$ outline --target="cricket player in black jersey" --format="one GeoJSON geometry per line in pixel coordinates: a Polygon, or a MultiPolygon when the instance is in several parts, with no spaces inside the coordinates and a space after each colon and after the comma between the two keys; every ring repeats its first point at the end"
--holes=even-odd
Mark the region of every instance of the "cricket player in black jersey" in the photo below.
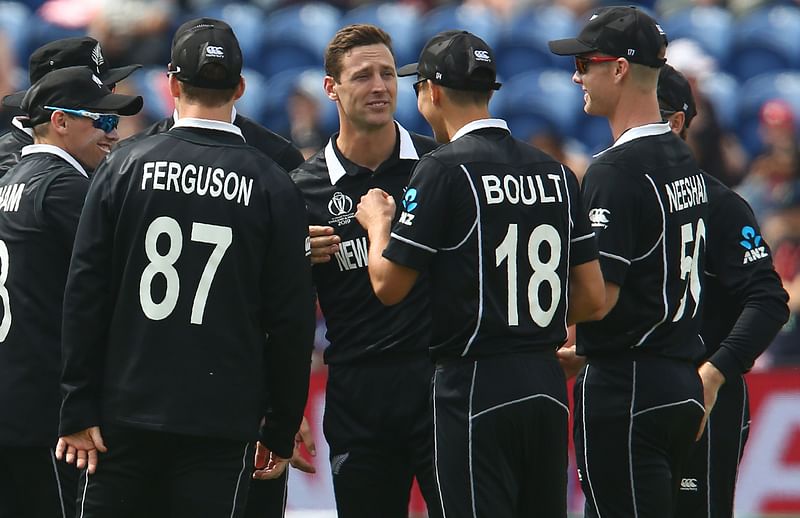
{"type": "MultiPolygon", "coordinates": [[[[132,65],[116,68],[110,68],[104,57],[99,42],[91,37],[73,37],[56,40],[40,47],[31,54],[29,61],[29,79],[32,86],[46,74],[54,70],[75,66],[85,66],[91,69],[112,92],[116,84],[142,66],[132,65]]],[[[21,148],[34,143],[32,128],[25,126],[25,115],[13,118],[11,130],[0,137],[0,177],[21,159],[21,148]]],[[[2,101],[3,105],[12,108],[19,108],[25,92],[21,91],[7,96],[2,101]]]]}
{"type": "Polygon", "coordinates": [[[154,482],[167,490],[168,516],[242,517],[254,460],[253,442],[260,436],[259,454],[270,453],[264,471],[278,460],[290,458],[306,399],[314,325],[306,217],[302,197],[285,172],[266,156],[245,143],[238,128],[228,122],[234,101],[244,93],[241,51],[231,29],[204,23],[183,28],[174,37],[169,84],[181,117],[172,129],[117,150],[97,170],[79,226],[65,293],[61,426],[57,454],[87,469],[79,482],[79,504],[85,517],[134,516],[154,482]]]}
{"type": "Polygon", "coordinates": [[[566,517],[568,411],[565,381],[554,352],[566,340],[568,322],[591,318],[602,306],[604,291],[593,233],[582,207],[577,179],[571,171],[544,153],[512,137],[503,120],[489,118],[488,104],[492,91],[498,89],[493,52],[483,40],[465,31],[447,31],[434,36],[423,48],[419,62],[399,68],[399,75],[417,75],[418,107],[443,146],[420,159],[402,199],[402,215],[392,228],[395,205],[390,195],[376,188],[361,199],[356,216],[369,233],[369,272],[374,291],[384,304],[398,304],[409,296],[418,277],[428,272],[431,278],[432,328],[431,353],[436,363],[434,382],[435,465],[442,498],[444,517],[566,517]]]}
{"type": "MultiPolygon", "coordinates": [[[[293,144],[283,137],[264,127],[252,120],[238,113],[234,107],[231,114],[231,123],[240,128],[244,140],[250,145],[260,150],[288,172],[299,166],[304,160],[302,154],[293,144]]],[[[122,141],[119,145],[127,145],[148,136],[165,132],[173,126],[180,116],[176,110],[174,114],[159,121],[137,134],[122,141]]],[[[197,25],[203,23],[212,23],[219,27],[230,27],[224,21],[208,18],[200,18],[189,21],[185,24],[197,25]]],[[[180,27],[177,32],[181,31],[180,27]]]]}
{"type": "Polygon", "coordinates": [[[90,69],[82,66],[60,69],[45,76],[28,90],[21,104],[26,116],[22,121],[32,130],[34,141],[21,149],[21,161],[0,179],[0,299],[2,303],[0,322],[0,518],[36,518],[74,517],[78,473],[75,468],[55,459],[54,450],[58,436],[58,417],[61,400],[60,390],[62,300],[76,228],[90,182],[88,173],[98,165],[118,139],[116,129],[120,114],[133,115],[142,108],[142,98],[112,94],[90,69]]]}
{"type": "MultiPolygon", "coordinates": [[[[696,444],[681,476],[681,484],[674,512],[675,518],[729,518],[733,516],[734,493],[738,467],[748,435],[750,418],[747,389],[743,375],[771,342],[788,318],[788,297],[774,268],[769,247],[762,239],[758,223],[747,202],[715,178],[704,173],[709,202],[705,311],[702,332],[706,351],[701,361],[713,364],[725,378],[701,439],[696,444]]],[[[659,71],[658,100],[662,115],[669,123],[673,131],[684,139],[688,127],[696,113],[696,106],[689,83],[683,75],[668,64],[659,71]]]]}
{"type": "Polygon", "coordinates": [[[576,71],[572,79],[583,89],[586,113],[608,118],[615,143],[596,157],[583,179],[582,190],[589,218],[596,232],[606,287],[605,317],[601,321],[577,325],[577,353],[588,358],[575,386],[575,445],[580,478],[587,502],[587,517],[672,517],[682,466],[701,428],[705,410],[711,408],[721,377],[711,363],[704,363],[698,372],[695,363],[705,352],[700,335],[708,218],[708,188],[686,144],[661,121],[656,93],[659,67],[663,66],[667,40],[659,25],[646,14],[632,7],[608,7],[595,12],[577,38],[549,42],[551,51],[559,55],[575,55],[576,71]]]}
{"type": "MultiPolygon", "coordinates": [[[[246,143],[260,150],[286,171],[291,171],[303,163],[304,159],[300,151],[289,141],[252,120],[238,113],[234,107],[231,114],[231,123],[239,128],[246,143]]],[[[284,516],[287,492],[288,472],[284,470],[280,475],[270,474],[273,478],[252,480],[245,514],[245,518],[280,518],[284,516]]],[[[162,119],[141,132],[120,142],[119,146],[127,146],[149,136],[162,133],[171,129],[180,116],[176,108],[172,116],[162,119]]],[[[198,18],[186,22],[175,32],[180,33],[187,27],[192,27],[204,24],[212,24],[220,28],[230,29],[229,25],[223,21],[209,18],[198,18]]],[[[315,446],[309,425],[304,419],[297,439],[310,451],[315,454],[315,446]]],[[[314,473],[314,467],[299,454],[292,457],[291,462],[293,466],[305,472],[314,473]]]]}
{"type": "Polygon", "coordinates": [[[327,323],[329,346],[324,353],[328,371],[324,431],[330,447],[337,510],[340,518],[407,517],[412,480],[417,477],[431,517],[440,516],[440,507],[433,469],[433,440],[430,390],[433,366],[426,352],[431,334],[427,279],[418,282],[405,302],[392,307],[384,307],[372,292],[367,270],[367,234],[355,219],[356,204],[362,195],[375,186],[400,198],[418,158],[437,147],[432,139],[408,132],[393,120],[397,89],[396,69],[389,35],[373,25],[352,25],[339,30],[325,50],[325,92],[338,107],[340,130],[323,149],[291,174],[306,199],[311,224],[313,276],[321,308],[327,323]]]}

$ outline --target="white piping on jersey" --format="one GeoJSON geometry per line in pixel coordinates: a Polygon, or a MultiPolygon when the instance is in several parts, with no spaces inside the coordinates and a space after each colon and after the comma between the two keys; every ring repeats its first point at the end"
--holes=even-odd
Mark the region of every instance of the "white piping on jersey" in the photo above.
{"type": "Polygon", "coordinates": [[[55,155],[66,161],[82,175],[88,179],[88,174],[84,168],[75,158],[62,148],[48,144],[32,144],[23,147],[21,151],[21,157],[37,153],[47,153],[55,155]]]}
{"type": "Polygon", "coordinates": [[[598,518],[602,518],[597,500],[595,496],[589,472],[588,451],[588,437],[586,431],[586,419],[587,411],[585,394],[589,379],[590,365],[586,365],[581,394],[581,405],[583,414],[581,419],[583,438],[583,447],[585,474],[595,509],[598,518]]]}
{"type": "MultiPolygon", "coordinates": [[[[574,227],[574,221],[572,220],[571,207],[571,198],[568,187],[565,167],[561,163],[562,179],[563,185],[566,193],[567,203],[567,211],[569,223],[567,235],[570,245],[577,241],[572,238],[572,231],[574,227]]],[[[568,288],[564,290],[565,296],[565,308],[563,324],[564,324],[564,336],[567,337],[569,333],[568,311],[569,307],[569,289],[568,288]]],[[[571,246],[567,246],[566,263],[567,271],[567,287],[569,284],[569,274],[571,251],[571,246]]],[[[577,239],[578,241],[586,238],[585,236],[577,239]]],[[[593,231],[591,235],[595,235],[593,231]]],[[[570,411],[567,409],[568,415],[570,411]]]]}
{"type": "Polygon", "coordinates": [[[598,252],[602,256],[613,259],[617,260],[626,264],[626,265],[630,265],[631,263],[630,261],[620,256],[606,252],[602,251],[598,252]]]}
{"type": "Polygon", "coordinates": [[[507,132],[509,129],[505,120],[497,118],[488,118],[484,119],[473,120],[462,127],[451,137],[450,142],[454,141],[470,132],[475,131],[480,129],[493,128],[505,129],[507,132]]]}
{"type": "Polygon", "coordinates": [[[470,416],[470,420],[474,419],[482,415],[506,406],[538,398],[545,398],[557,404],[564,409],[569,416],[569,408],[561,402],[549,395],[545,394],[535,394],[528,396],[496,405],[481,411],[476,414],[470,416]]]}
{"type": "Polygon", "coordinates": [[[633,414],[633,418],[648,412],[685,404],[692,403],[696,405],[705,413],[705,407],[699,402],[695,398],[690,398],[685,400],[680,401],[656,406],[641,410],[633,414]]]}
{"type": "Polygon", "coordinates": [[[230,123],[222,121],[197,118],[185,117],[177,120],[173,126],[173,128],[185,127],[205,129],[228,132],[237,135],[244,140],[242,133],[240,128],[230,123]]]}
{"type": "Polygon", "coordinates": [[[666,231],[666,218],[663,204],[654,181],[649,174],[644,174],[645,178],[650,182],[656,196],[661,215],[662,227],[661,236],[656,244],[661,243],[663,264],[662,277],[662,297],[664,309],[664,313],[662,319],[654,325],[651,329],[646,332],[635,346],[641,346],[648,337],[662,324],[667,320],[669,311],[669,306],[667,298],[667,277],[668,273],[666,244],[664,238],[666,231]]]}
{"type": "MultiPolygon", "coordinates": [[[[483,308],[483,282],[484,284],[483,274],[482,231],[479,222],[476,228],[477,232],[478,280],[478,310],[476,327],[472,335],[468,341],[461,355],[463,358],[467,354],[470,348],[478,334],[482,320],[483,308]]],[[[481,213],[479,200],[476,188],[466,167],[462,164],[460,167],[464,172],[471,188],[475,204],[476,212],[476,221],[480,222],[481,213]]]]}
{"type": "MultiPolygon", "coordinates": [[[[742,441],[743,432],[745,429],[749,429],[750,422],[745,423],[745,413],[748,406],[748,397],[746,380],[742,376],[742,390],[743,392],[741,402],[742,408],[740,422],[740,431],[737,452],[740,459],[741,459],[743,451],[742,450],[743,446],[742,441]]],[[[738,479],[739,462],[736,462],[734,481],[738,479]]],[[[733,495],[735,500],[736,489],[734,484],[733,495]]],[[[710,449],[710,435],[707,436],[709,447],[710,449]]],[[[711,414],[708,418],[711,419],[711,414]]],[[[707,486],[707,491],[710,493],[707,486]]]]}
{"type": "MultiPolygon", "coordinates": [[[[710,470],[711,462],[711,452],[712,414],[709,414],[706,424],[706,439],[705,443],[706,447],[706,504],[707,513],[706,516],[712,516],[711,509],[711,468],[710,470]]],[[[741,432],[739,435],[741,441],[741,432]]],[[[740,454],[737,458],[741,458],[740,454]]],[[[737,469],[738,467],[738,461],[737,463],[737,469]]]]}
{"type": "Polygon", "coordinates": [[[439,494],[439,498],[442,510],[442,518],[446,518],[446,515],[443,496],[442,493],[439,472],[438,453],[439,449],[438,444],[437,424],[436,401],[436,385],[437,375],[435,371],[433,378],[433,417],[434,439],[434,459],[435,477],[437,484],[437,489],[439,494]]]}
{"type": "Polygon", "coordinates": [[[644,259],[648,257],[651,253],[655,251],[659,244],[663,239],[663,233],[662,233],[657,240],[651,249],[643,255],[642,256],[631,259],[631,262],[636,262],[644,259]]]}
{"type": "MultiPolygon", "coordinates": [[[[236,106],[233,106],[231,112],[231,124],[233,124],[235,120],[237,115],[237,111],[235,107],[236,106]]],[[[175,108],[173,112],[173,123],[176,123],[179,119],[180,118],[178,114],[177,108],[175,108]]]]}
{"type": "Polygon", "coordinates": [[[571,243],[575,243],[589,239],[593,237],[595,237],[595,232],[591,232],[591,233],[586,235],[571,239],[570,241],[571,243]]]}
{"type": "Polygon", "coordinates": [[[58,490],[58,494],[62,517],[62,518],[66,518],[66,514],[65,510],[63,493],[62,491],[62,487],[59,475],[56,462],[55,455],[52,449],[49,449],[49,451],[51,458],[56,484],[58,490]]]}
{"type": "Polygon", "coordinates": [[[478,224],[477,215],[475,220],[463,239],[459,243],[452,247],[443,247],[439,250],[446,251],[450,251],[455,250],[459,248],[467,241],[474,231],[478,224]]]}
{"type": "Polygon", "coordinates": [[[393,238],[410,245],[432,253],[437,253],[437,250],[428,246],[421,244],[392,232],[389,236],[393,238]]]}
{"type": "Polygon", "coordinates": [[[86,496],[88,488],[88,478],[89,476],[88,471],[88,467],[82,473],[85,478],[85,483],[83,491],[81,497],[81,506],[79,518],[84,518],[85,508],[85,504],[86,496]]]}
{"type": "Polygon", "coordinates": [[[636,387],[636,360],[632,364],[632,379],[631,398],[629,418],[628,450],[629,462],[630,483],[632,500],[632,505],[634,513],[634,518],[638,518],[638,512],[635,488],[634,466],[633,462],[632,445],[633,428],[636,387]]]}
{"type": "Polygon", "coordinates": [[[247,462],[249,443],[245,443],[244,453],[242,459],[242,469],[238,477],[233,496],[232,508],[230,518],[233,518],[236,514],[237,507],[236,504],[237,499],[241,482],[247,466],[247,462]]]}
{"type": "MultiPolygon", "coordinates": [[[[335,185],[340,179],[346,175],[346,170],[339,160],[334,150],[334,140],[332,136],[324,150],[324,155],[331,185],[335,185]]],[[[415,147],[410,134],[405,128],[396,121],[394,123],[398,130],[400,143],[399,150],[399,159],[404,160],[419,160],[419,155],[415,147]]]]}
{"type": "Polygon", "coordinates": [[[470,487],[472,511],[473,518],[477,518],[473,465],[473,457],[472,453],[473,449],[472,438],[472,418],[473,398],[477,368],[477,359],[474,362],[469,398],[468,415],[468,460],[470,480],[470,487]]]}
{"type": "Polygon", "coordinates": [[[20,116],[12,118],[11,125],[23,131],[31,137],[34,138],[33,129],[31,128],[27,128],[22,125],[22,120],[28,119],[28,117],[20,116]]]}
{"type": "Polygon", "coordinates": [[[627,130],[608,148],[594,155],[593,158],[597,158],[609,150],[626,143],[640,138],[665,134],[672,131],[668,122],[663,123],[653,123],[635,127],[627,130]]]}

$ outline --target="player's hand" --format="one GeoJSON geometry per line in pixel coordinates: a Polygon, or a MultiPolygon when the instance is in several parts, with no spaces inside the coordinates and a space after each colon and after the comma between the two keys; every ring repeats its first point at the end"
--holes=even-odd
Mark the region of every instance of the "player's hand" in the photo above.
{"type": "Polygon", "coordinates": [[[289,463],[289,460],[281,458],[264,446],[261,442],[257,442],[256,446],[254,470],[252,477],[258,480],[270,480],[279,478],[282,475],[289,463]]]}
{"type": "Polygon", "coordinates": [[[103,453],[107,452],[99,426],[94,426],[79,432],[59,438],[55,452],[57,459],[64,460],[70,464],[75,464],[78,469],[88,468],[88,474],[94,474],[98,464],[98,451],[103,453]]]}
{"type": "Polygon", "coordinates": [[[316,448],[311,429],[307,419],[303,417],[299,430],[295,437],[295,443],[292,457],[290,461],[291,466],[303,472],[312,474],[317,472],[314,465],[307,460],[303,455],[302,450],[303,445],[310,456],[316,457],[316,448]]]}
{"type": "Polygon", "coordinates": [[[572,343],[572,345],[559,348],[556,352],[556,355],[565,375],[566,379],[568,380],[576,376],[585,365],[586,361],[585,357],[576,355],[576,345],[572,343]]]}
{"type": "Polygon", "coordinates": [[[701,379],[703,385],[705,413],[702,420],[699,430],[696,437],[696,441],[699,441],[703,434],[710,414],[716,402],[719,389],[725,383],[725,377],[711,362],[704,362],[697,371],[701,379]]]}
{"type": "Polygon", "coordinates": [[[391,222],[395,214],[395,203],[393,197],[381,189],[374,188],[369,190],[366,194],[362,196],[356,212],[356,218],[363,228],[369,231],[371,227],[382,226],[391,227],[391,222]]]}
{"type": "Polygon", "coordinates": [[[334,233],[333,227],[325,226],[309,225],[309,232],[311,247],[311,264],[328,263],[334,254],[339,251],[339,244],[342,238],[334,233]]]}

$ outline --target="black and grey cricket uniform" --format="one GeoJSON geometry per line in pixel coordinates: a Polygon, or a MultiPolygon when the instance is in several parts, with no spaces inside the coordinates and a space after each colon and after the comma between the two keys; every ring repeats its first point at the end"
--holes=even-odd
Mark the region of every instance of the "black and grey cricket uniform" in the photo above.
{"type": "Polygon", "coordinates": [[[227,123],[183,118],[170,130],[114,151],[96,172],[77,232],[65,296],[61,428],[62,435],[100,424],[108,449],[94,475],[79,479],[79,503],[85,516],[134,516],[155,476],[169,489],[169,516],[242,516],[253,460],[253,443],[259,436],[259,423],[267,415],[259,440],[283,458],[290,457],[307,396],[314,319],[309,260],[307,222],[302,197],[283,170],[262,153],[244,143],[239,128],[227,123]],[[265,385],[270,395],[268,414],[265,385]]]}
{"type": "MultiPolygon", "coordinates": [[[[283,137],[252,120],[238,113],[234,108],[232,114],[232,124],[239,128],[246,143],[260,150],[286,171],[291,171],[304,162],[303,155],[296,146],[283,137]]],[[[177,118],[177,112],[172,117],[167,117],[153,124],[141,132],[120,142],[120,146],[126,146],[143,138],[165,132],[172,128],[177,118]]],[[[2,138],[0,138],[0,145],[2,145],[2,138]]]]}
{"type": "Polygon", "coordinates": [[[620,286],[618,302],[603,320],[577,326],[577,352],[587,357],[587,363],[575,385],[575,444],[579,475],[587,499],[586,516],[591,517],[671,516],[680,477],[680,469],[693,443],[704,412],[702,386],[694,364],[704,353],[700,332],[708,216],[708,195],[706,183],[685,143],[665,123],[645,125],[627,130],[610,148],[596,156],[581,184],[590,222],[597,233],[601,265],[606,282],[620,286]]]}
{"type": "Polygon", "coordinates": [[[433,367],[427,352],[430,339],[430,318],[427,277],[421,278],[405,301],[387,308],[375,297],[367,271],[367,233],[355,219],[356,204],[370,188],[380,188],[400,200],[413,168],[421,156],[437,146],[433,139],[413,134],[396,124],[396,144],[392,155],[374,171],[357,165],[344,157],[336,145],[337,135],[333,136],[325,148],[292,173],[292,178],[303,193],[312,225],[332,226],[342,241],[338,251],[329,263],[313,265],[313,277],[321,308],[326,320],[329,345],[325,352],[325,362],[329,364],[324,429],[330,448],[337,509],[340,517],[404,517],[408,515],[409,494],[412,482],[416,475],[432,516],[438,516],[439,503],[433,468],[433,441],[430,391],[433,367]]]}
{"type": "Polygon", "coordinates": [[[771,342],[788,318],[788,297],[774,268],[769,247],[763,239],[756,219],[747,202],[712,176],[704,174],[709,200],[708,241],[707,249],[705,314],[702,331],[705,347],[703,361],[708,360],[722,372],[726,379],[718,394],[716,403],[709,417],[705,433],[695,446],[683,472],[674,514],[675,518],[729,518],[733,515],[734,493],[738,466],[749,431],[749,408],[746,384],[743,375],[771,342]]]}
{"type": "MultiPolygon", "coordinates": [[[[299,149],[286,139],[237,112],[235,107],[232,112],[233,124],[239,128],[246,143],[260,150],[286,171],[291,171],[303,163],[304,159],[299,149]]],[[[282,518],[285,512],[288,475],[288,469],[278,479],[270,480],[251,480],[247,506],[245,518],[282,518]]],[[[177,112],[172,117],[167,117],[155,123],[139,133],[121,142],[120,146],[126,146],[147,137],[165,132],[172,128],[177,118],[177,112]]]]}
{"type": "Polygon", "coordinates": [[[484,119],[467,124],[445,145],[420,159],[403,199],[403,212],[383,255],[391,261],[430,274],[433,324],[431,352],[437,364],[434,381],[435,458],[445,517],[566,516],[568,412],[564,375],[554,352],[567,338],[568,276],[569,268],[598,258],[593,236],[581,205],[577,179],[569,170],[542,152],[512,137],[502,119],[484,119]]]}
{"type": "Polygon", "coordinates": [[[21,151],[23,147],[34,143],[32,129],[23,127],[20,121],[25,117],[15,117],[12,121],[11,129],[0,137],[0,178],[12,167],[21,160],[21,151]]]}
{"type": "Polygon", "coordinates": [[[0,321],[0,517],[74,517],[77,473],[74,467],[55,459],[54,450],[58,437],[60,397],[62,300],[76,228],[90,182],[84,167],[63,149],[50,145],[29,145],[21,150],[22,160],[0,179],[0,300],[3,306],[0,321]]]}

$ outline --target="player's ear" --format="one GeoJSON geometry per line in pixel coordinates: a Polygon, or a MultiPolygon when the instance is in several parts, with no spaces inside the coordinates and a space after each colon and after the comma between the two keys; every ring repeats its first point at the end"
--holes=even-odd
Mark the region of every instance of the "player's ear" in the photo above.
{"type": "Polygon", "coordinates": [[[244,76],[240,76],[239,84],[238,84],[234,93],[234,95],[233,99],[236,100],[240,99],[244,94],[246,89],[246,82],[244,76]]]}
{"type": "Polygon", "coordinates": [[[669,120],[671,129],[679,134],[683,130],[685,123],[685,113],[681,111],[678,111],[671,116],[669,120]]]}
{"type": "Polygon", "coordinates": [[[323,87],[327,97],[333,101],[338,101],[338,95],[336,91],[336,81],[331,75],[325,75],[323,82],[323,87]]]}
{"type": "Polygon", "coordinates": [[[62,135],[66,134],[67,130],[67,121],[68,117],[64,112],[56,110],[51,113],[50,122],[51,130],[56,132],[58,135],[62,135]]]}
{"type": "Polygon", "coordinates": [[[173,98],[178,98],[180,95],[180,86],[179,81],[173,73],[168,76],[168,82],[170,94],[173,98]]]}

